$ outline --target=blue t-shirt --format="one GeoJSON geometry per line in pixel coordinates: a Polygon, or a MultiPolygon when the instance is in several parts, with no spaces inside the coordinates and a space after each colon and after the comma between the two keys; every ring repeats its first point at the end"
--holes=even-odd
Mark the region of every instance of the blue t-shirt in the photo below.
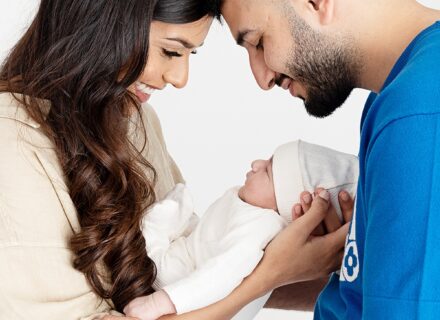
{"type": "Polygon", "coordinates": [[[319,298],[315,310],[315,319],[440,319],[440,22],[437,22],[416,37],[398,60],[379,94],[371,94],[366,104],[361,121],[360,172],[355,213],[347,239],[340,275],[334,274],[319,298]]]}

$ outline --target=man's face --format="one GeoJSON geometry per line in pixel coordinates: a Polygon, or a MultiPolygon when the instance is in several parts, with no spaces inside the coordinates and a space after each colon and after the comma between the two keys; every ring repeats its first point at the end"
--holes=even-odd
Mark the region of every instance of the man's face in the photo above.
{"type": "Polygon", "coordinates": [[[262,89],[268,90],[277,85],[289,91],[291,95],[302,99],[309,114],[318,117],[324,117],[333,113],[347,98],[356,85],[358,74],[357,60],[355,47],[352,41],[339,35],[333,36],[316,31],[302,18],[296,13],[291,0],[279,0],[275,1],[261,0],[226,0],[222,9],[222,13],[236,41],[248,51],[251,68],[257,82],[262,89]]]}

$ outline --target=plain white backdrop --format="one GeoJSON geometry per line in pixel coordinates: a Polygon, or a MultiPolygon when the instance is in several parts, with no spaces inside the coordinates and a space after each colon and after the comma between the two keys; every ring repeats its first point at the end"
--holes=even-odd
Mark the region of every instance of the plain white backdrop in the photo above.
{"type": "MultiPolygon", "coordinates": [[[[308,117],[300,100],[292,98],[287,91],[276,89],[266,92],[260,90],[253,78],[249,67],[245,50],[236,46],[226,26],[222,27],[216,21],[204,45],[197,55],[191,58],[190,79],[188,86],[181,91],[170,87],[162,92],[156,92],[150,101],[160,117],[168,147],[182,171],[195,199],[197,213],[203,214],[204,210],[230,186],[242,184],[252,160],[269,157],[278,145],[294,139],[300,139],[320,144],[346,152],[356,154],[359,146],[359,126],[362,109],[368,93],[363,90],[356,90],[342,108],[329,118],[320,120],[308,117]]],[[[34,15],[39,0],[0,0],[0,62],[24,31],[34,15]]],[[[312,319],[312,313],[264,310],[257,315],[257,320],[312,319]]],[[[440,0],[420,0],[427,6],[440,9],[440,0]]]]}

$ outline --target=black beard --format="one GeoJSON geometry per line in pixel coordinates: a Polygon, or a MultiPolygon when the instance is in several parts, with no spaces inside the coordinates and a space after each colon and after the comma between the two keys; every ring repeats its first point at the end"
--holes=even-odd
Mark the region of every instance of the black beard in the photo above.
{"type": "Polygon", "coordinates": [[[290,74],[294,80],[305,86],[307,97],[301,97],[304,101],[305,107],[309,115],[320,118],[326,117],[330,115],[344,103],[354,88],[357,81],[358,68],[354,58],[356,50],[349,45],[344,48],[342,47],[343,43],[348,42],[341,39],[330,39],[316,32],[299,17],[296,15],[293,21],[292,34],[295,45],[288,67],[290,74]]]}

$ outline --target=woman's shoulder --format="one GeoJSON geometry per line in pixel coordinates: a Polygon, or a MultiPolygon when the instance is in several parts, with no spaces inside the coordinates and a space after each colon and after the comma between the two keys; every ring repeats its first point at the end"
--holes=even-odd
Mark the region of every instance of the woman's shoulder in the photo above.
{"type": "Polygon", "coordinates": [[[16,239],[33,243],[45,239],[55,239],[60,243],[64,242],[64,233],[71,228],[78,229],[78,223],[75,210],[69,196],[63,172],[52,143],[44,134],[37,122],[29,117],[24,107],[10,94],[0,93],[0,210],[4,216],[14,217],[17,225],[13,228],[0,222],[0,229],[16,239]]]}
{"type": "Polygon", "coordinates": [[[37,130],[40,126],[37,122],[30,117],[25,108],[22,104],[18,101],[19,95],[14,94],[7,92],[0,92],[0,120],[2,120],[2,124],[0,130],[3,130],[3,126],[5,126],[7,122],[3,121],[3,120],[7,120],[20,123],[20,124],[28,126],[37,130]]]}
{"type": "Polygon", "coordinates": [[[53,144],[43,131],[39,123],[32,118],[28,113],[25,106],[18,100],[22,98],[21,95],[4,92],[0,92],[0,150],[2,155],[10,149],[19,146],[23,152],[38,149],[53,149],[53,144]]]}

